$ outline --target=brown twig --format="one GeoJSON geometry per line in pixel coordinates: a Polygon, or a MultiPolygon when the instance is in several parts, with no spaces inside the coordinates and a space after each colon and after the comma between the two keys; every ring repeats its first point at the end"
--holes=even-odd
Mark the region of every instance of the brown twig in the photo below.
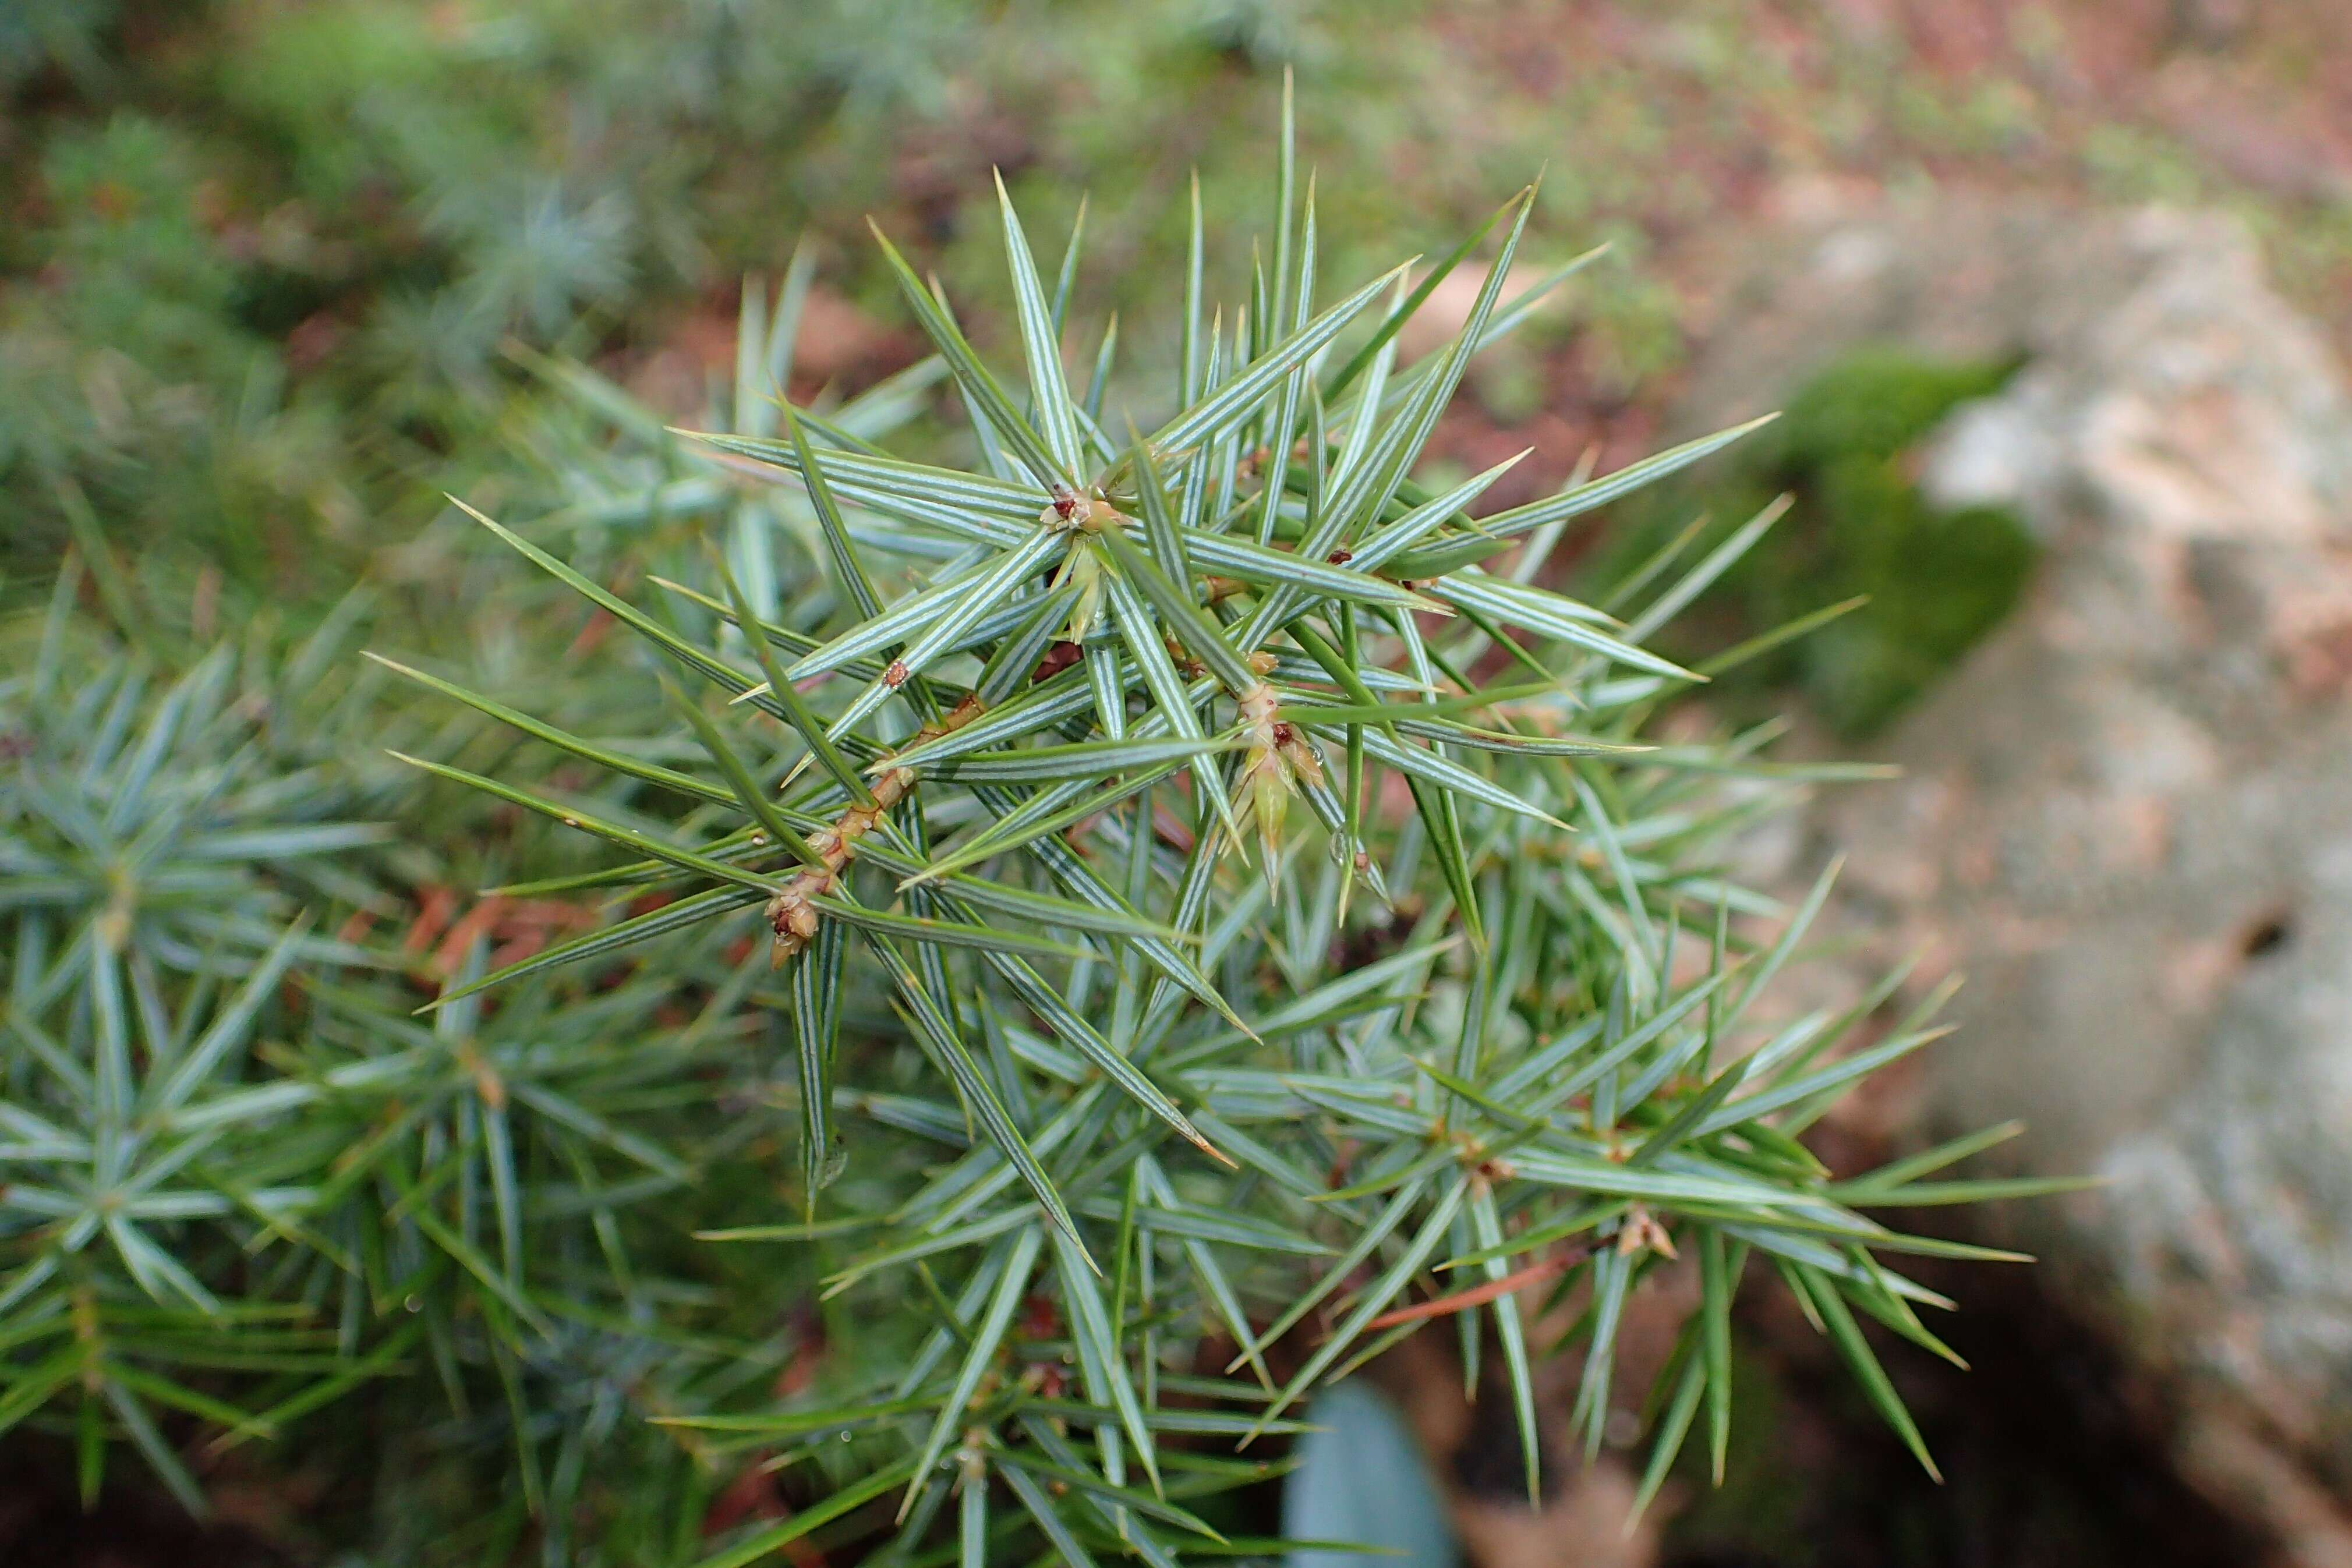
{"type": "Polygon", "coordinates": [[[1583,1260],[1590,1249],[1575,1249],[1467,1290],[1391,1311],[1376,1317],[1365,1325],[1365,1332],[1376,1332],[1404,1323],[1452,1314],[1477,1307],[1560,1273],[1583,1260]]]}

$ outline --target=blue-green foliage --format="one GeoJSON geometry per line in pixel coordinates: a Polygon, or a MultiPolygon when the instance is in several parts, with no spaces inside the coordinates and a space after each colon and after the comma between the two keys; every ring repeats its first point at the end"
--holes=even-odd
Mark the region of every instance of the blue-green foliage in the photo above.
{"type": "Polygon", "coordinates": [[[116,0],[16,0],[0,13],[0,92],[47,69],[56,69],[80,82],[93,84],[102,79],[105,72],[99,39],[116,16],[116,0]]]}
{"type": "MultiPolygon", "coordinates": [[[[1721,441],[1463,527],[1482,480],[1434,497],[1409,476],[1477,343],[1402,365],[1368,340],[1388,300],[1364,287],[1323,349],[1278,347],[1298,320],[1378,276],[1333,214],[1385,214],[1392,193],[1321,188],[1290,152],[1254,280],[1245,220],[1203,241],[1209,298],[1180,330],[1181,153],[1154,113],[1102,114],[1103,102],[1214,101],[1238,71],[1318,47],[1313,6],[217,0],[147,21],[139,50],[110,6],[36,0],[41,27],[1,33],[31,155],[0,174],[0,1435],[69,1456],[86,1496],[130,1453],[194,1510],[220,1453],[265,1442],[352,1481],[368,1505],[316,1524],[388,1564],[740,1562],[704,1534],[714,1500],[791,1450],[776,1486],[813,1529],[825,1510],[913,1488],[904,1554],[1056,1550],[1071,1561],[1243,1531],[1225,1496],[1279,1474],[1265,1449],[1238,1456],[1192,1439],[1291,1428],[1259,1380],[1318,1279],[1347,1333],[1320,1341],[1285,1407],[1391,1304],[1494,1281],[1525,1250],[1595,1234],[1547,1289],[1622,1302],[1676,1232],[1711,1239],[1710,1333],[1754,1240],[1874,1374],[1845,1303],[1933,1347],[1857,1208],[1792,1139],[1854,1072],[1829,1056],[1847,1018],[1781,1033],[1757,1077],[1714,1059],[1796,936],[1777,947],[1734,923],[1786,911],[1716,874],[1754,802],[1717,794],[1706,745],[1642,749],[1641,726],[1686,677],[1640,647],[1671,591],[1630,626],[1534,581],[1560,530],[1721,441]],[[1024,272],[1015,307],[938,316],[913,267],[867,259],[826,275],[877,306],[896,274],[940,356],[845,399],[793,384],[802,289],[874,201],[922,236],[958,301],[1003,300],[985,167],[1058,151],[1121,172],[1160,159],[1169,178],[1108,192],[1120,262],[1069,304],[1024,272]],[[739,264],[784,277],[748,294],[712,441],[770,481],[664,432],[660,411],[581,361],[644,346],[739,264]],[[782,821],[830,831],[886,755],[904,758],[915,724],[995,713],[996,730],[938,737],[922,781],[821,906],[828,936],[773,974],[782,821]],[[1113,368],[1101,304],[1154,300],[1129,410],[1087,385],[1113,368]],[[522,524],[559,582],[525,573],[440,498],[445,486],[522,524]],[[937,637],[903,625],[818,660],[888,605],[928,592],[937,637]],[[1244,1344],[1258,1379],[1191,1380],[1204,1334],[1244,1344]],[[425,666],[428,692],[352,656],[359,635],[425,666]],[[1223,398],[1144,448],[1126,421],[1223,398]],[[482,791],[390,773],[391,747],[482,791]],[[777,236],[814,217],[818,244],[779,267],[777,236]],[[813,712],[841,719],[840,757],[810,743],[813,712]],[[898,884],[936,854],[964,857],[934,883],[898,884]],[[1056,369],[1066,326],[1105,345],[1056,369]]],[[[1681,1353],[1658,1466],[1692,1433],[1699,1399],[1718,1455],[1729,1410],[1714,1339],[1681,1353]]],[[[1458,1316],[1465,1354],[1501,1357],[1524,1431],[1538,1419],[1517,1301],[1458,1316]]],[[[1581,1426],[1596,1442],[1607,1416],[1613,1306],[1588,1333],[1581,1426]]],[[[1045,157],[1034,262],[1053,280],[1069,172],[1045,157]]],[[[1263,180],[1206,162],[1211,209],[1265,218],[1263,180]]]]}
{"type": "MultiPolygon", "coordinates": [[[[771,1135],[746,995],[765,967],[670,946],[658,973],[561,976],[415,1018],[436,977],[399,939],[414,905],[395,891],[438,868],[435,849],[386,842],[435,810],[451,848],[499,824],[423,802],[376,743],[479,758],[472,726],[405,727],[383,672],[352,658],[351,610],[299,643],[261,626],[236,643],[132,649],[71,606],[82,574],[69,566],[38,634],[8,640],[12,669],[0,682],[0,1438],[54,1438],[94,1501],[126,1450],[194,1513],[209,1511],[205,1472],[230,1449],[279,1443],[325,1406],[359,1406],[400,1458],[383,1471],[381,1519],[331,1528],[402,1562],[460,1561],[536,1525],[547,1562],[571,1562],[583,1533],[621,1562],[656,1562],[718,1479],[646,1417],[727,1399],[796,1343],[770,1316],[774,1292],[804,1293],[789,1266],[729,1287],[727,1259],[685,1242],[683,1230],[756,1201],[759,1142],[771,1135]]],[[[306,1452],[357,1476],[385,1461],[367,1432],[309,1419],[306,1452]]],[[[480,971],[495,932],[457,947],[455,979],[480,971]]]]}

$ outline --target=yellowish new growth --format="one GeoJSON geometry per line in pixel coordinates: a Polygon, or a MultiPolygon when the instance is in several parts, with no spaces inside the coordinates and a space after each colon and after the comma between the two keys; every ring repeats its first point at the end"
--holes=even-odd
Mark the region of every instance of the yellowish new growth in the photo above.
{"type": "Polygon", "coordinates": [[[1250,810],[1255,819],[1265,873],[1271,885],[1276,877],[1284,822],[1289,800],[1300,782],[1319,784],[1323,773],[1315,753],[1292,725],[1279,717],[1278,696],[1270,685],[1261,681],[1237,697],[1238,717],[1249,738],[1235,789],[1234,807],[1250,810]]]}

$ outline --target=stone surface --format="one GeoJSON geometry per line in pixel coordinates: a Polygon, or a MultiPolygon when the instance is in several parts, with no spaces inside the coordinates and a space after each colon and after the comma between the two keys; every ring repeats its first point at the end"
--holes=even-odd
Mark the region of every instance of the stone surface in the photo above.
{"type": "Polygon", "coordinates": [[[2100,217],[1951,200],[1932,210],[1836,215],[1807,226],[1724,304],[1723,326],[1695,375],[1690,425],[1727,423],[1857,340],[1885,337],[1957,354],[2020,353],[2026,363],[2001,394],[1958,412],[1922,455],[1921,484],[1940,497],[2011,505],[2045,540],[2046,560],[2023,605],[1880,747],[1905,778],[1825,800],[1811,824],[1819,850],[1843,850],[1850,866],[1835,918],[1874,962],[1924,946],[1915,989],[1962,970],[1970,977],[1949,1014],[1962,1030],[1924,1072],[1921,1114],[1937,1133],[2021,1116],[2031,1131],[2004,1152],[2016,1169],[2103,1174],[2109,1186],[2057,1203],[2011,1206],[1984,1222],[2044,1254],[2050,1284],[2167,1381],[2182,1410],[2173,1448],[2184,1472],[2228,1504],[2265,1520],[2287,1563],[2352,1563],[2352,402],[2317,334],[2268,288],[2252,244],[2223,219],[2159,211],[2100,217]]]}

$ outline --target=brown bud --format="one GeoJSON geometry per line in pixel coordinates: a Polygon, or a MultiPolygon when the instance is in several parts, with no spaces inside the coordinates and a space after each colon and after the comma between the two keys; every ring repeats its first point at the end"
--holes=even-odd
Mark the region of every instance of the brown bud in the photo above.
{"type": "Polygon", "coordinates": [[[1041,659],[1032,676],[1033,683],[1045,681],[1076,664],[1084,658],[1084,647],[1079,643],[1066,640],[1056,640],[1041,659]]]}

